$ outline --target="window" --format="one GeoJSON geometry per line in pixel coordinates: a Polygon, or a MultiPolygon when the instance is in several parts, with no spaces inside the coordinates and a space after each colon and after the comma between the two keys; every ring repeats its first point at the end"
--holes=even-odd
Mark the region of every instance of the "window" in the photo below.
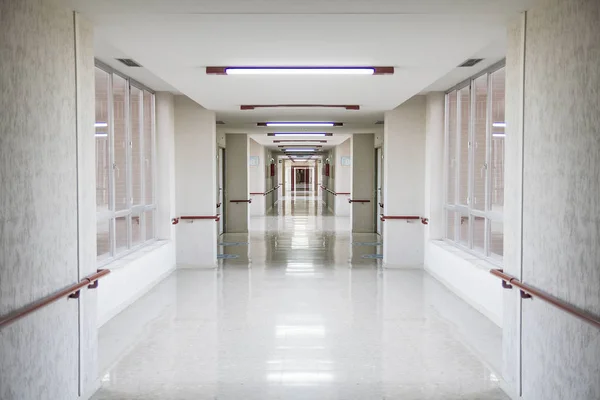
{"type": "Polygon", "coordinates": [[[465,249],[484,257],[501,262],[503,253],[504,158],[505,120],[505,69],[503,67],[470,80],[463,86],[448,93],[446,97],[446,139],[445,143],[446,185],[445,202],[446,239],[465,249]]]}
{"type": "Polygon", "coordinates": [[[155,155],[155,123],[154,94],[140,85],[103,67],[96,67],[95,75],[96,89],[96,144],[97,254],[98,263],[104,263],[128,253],[155,239],[154,161],[155,155]]]}

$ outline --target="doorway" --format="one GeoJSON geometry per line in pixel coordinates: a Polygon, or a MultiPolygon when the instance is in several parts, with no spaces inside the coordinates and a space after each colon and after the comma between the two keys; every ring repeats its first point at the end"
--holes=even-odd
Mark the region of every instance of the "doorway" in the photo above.
{"type": "Polygon", "coordinates": [[[225,230],[225,217],[226,207],[224,203],[225,195],[225,149],[220,147],[219,147],[218,151],[217,160],[217,214],[220,214],[221,216],[217,226],[217,233],[219,236],[223,234],[225,230]]]}
{"type": "Polygon", "coordinates": [[[312,168],[304,167],[295,167],[295,165],[292,169],[292,191],[310,191],[312,187],[313,177],[312,168]]]}

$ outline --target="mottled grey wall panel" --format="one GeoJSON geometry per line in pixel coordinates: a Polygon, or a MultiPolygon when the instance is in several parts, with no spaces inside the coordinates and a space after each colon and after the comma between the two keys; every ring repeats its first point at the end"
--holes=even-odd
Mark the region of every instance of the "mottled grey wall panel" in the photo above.
{"type": "MultiPolygon", "coordinates": [[[[524,167],[523,258],[523,277],[524,281],[589,312],[600,315],[600,175],[600,22],[600,2],[596,0],[547,0],[528,12],[526,36],[524,167]]],[[[600,399],[600,330],[588,328],[585,324],[560,311],[535,301],[524,301],[523,306],[523,395],[527,400],[538,399],[600,399]]]]}
{"type": "MultiPolygon", "coordinates": [[[[505,143],[505,198],[504,221],[504,268],[507,273],[517,277],[521,277],[521,233],[522,187],[523,101],[524,40],[525,14],[521,14],[509,23],[508,34],[508,48],[506,60],[506,129],[507,135],[505,143]]],[[[503,376],[514,395],[519,392],[520,380],[520,320],[521,316],[519,291],[508,291],[504,292],[503,305],[503,376]]]]}
{"type": "MultiPolygon", "coordinates": [[[[96,185],[95,130],[94,126],[95,118],[95,93],[94,48],[93,25],[79,14],[74,14],[76,40],[77,80],[77,138],[79,155],[78,159],[79,233],[79,271],[80,279],[95,272],[97,268],[96,253],[96,185]]],[[[97,332],[97,290],[87,290],[81,298],[80,318],[81,328],[81,392],[85,393],[96,388],[98,379],[97,358],[98,337],[97,332]]]]}
{"type": "MultiPolygon", "coordinates": [[[[77,165],[74,27],[73,13],[68,10],[54,8],[49,2],[42,0],[3,1],[0,5],[0,186],[0,314],[5,314],[33,302],[78,280],[77,187],[77,165]]],[[[64,299],[0,331],[0,399],[75,399],[78,394],[78,300],[64,299]]]]}
{"type": "Polygon", "coordinates": [[[374,134],[353,134],[351,145],[352,153],[352,169],[351,174],[352,185],[350,190],[352,199],[357,200],[369,200],[369,203],[352,203],[351,209],[352,233],[371,233],[375,232],[375,205],[376,201],[375,192],[375,159],[374,134]]]}

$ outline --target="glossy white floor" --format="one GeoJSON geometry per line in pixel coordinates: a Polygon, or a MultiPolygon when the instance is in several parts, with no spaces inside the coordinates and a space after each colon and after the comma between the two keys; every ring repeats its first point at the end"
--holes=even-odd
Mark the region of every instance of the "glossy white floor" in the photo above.
{"type": "Polygon", "coordinates": [[[501,330],[421,270],[384,270],[375,261],[361,256],[378,252],[376,235],[351,236],[348,218],[335,217],[322,210],[321,201],[307,194],[297,193],[282,200],[271,216],[252,219],[251,235],[226,235],[221,241],[232,244],[221,248],[225,253],[240,256],[236,259],[226,260],[218,270],[182,270],[175,273],[100,330],[100,366],[103,371],[103,386],[93,399],[195,399],[403,399],[436,399],[443,400],[507,399],[492,369],[500,363],[501,330]]]}

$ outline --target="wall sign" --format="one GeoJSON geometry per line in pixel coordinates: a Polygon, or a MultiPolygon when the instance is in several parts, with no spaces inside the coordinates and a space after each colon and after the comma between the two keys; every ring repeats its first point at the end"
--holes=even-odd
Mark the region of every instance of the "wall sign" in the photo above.
{"type": "Polygon", "coordinates": [[[259,156],[250,156],[249,159],[249,165],[252,166],[259,166],[260,162],[260,160],[259,156]]]}
{"type": "Polygon", "coordinates": [[[341,166],[351,166],[351,157],[347,156],[342,156],[341,159],[341,166]]]}

